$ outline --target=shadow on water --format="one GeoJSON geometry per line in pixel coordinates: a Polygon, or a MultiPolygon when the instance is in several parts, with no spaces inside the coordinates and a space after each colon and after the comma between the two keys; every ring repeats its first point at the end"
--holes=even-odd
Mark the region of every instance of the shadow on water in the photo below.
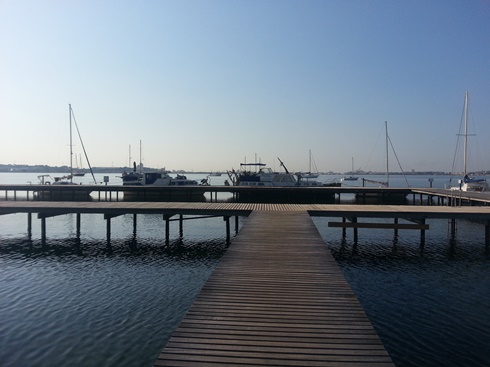
{"type": "Polygon", "coordinates": [[[352,231],[347,231],[346,237],[342,238],[342,232],[328,228],[325,221],[318,219],[315,223],[351,287],[356,295],[390,355],[397,366],[464,366],[469,367],[490,365],[490,335],[488,331],[490,327],[490,291],[488,293],[490,256],[484,241],[483,228],[479,224],[464,222],[459,223],[456,237],[452,237],[446,221],[431,221],[424,246],[420,246],[420,234],[416,231],[400,231],[399,236],[394,236],[393,231],[377,230],[360,230],[358,241],[354,241],[352,231]]]}
{"type": "Polygon", "coordinates": [[[0,254],[14,254],[21,255],[27,258],[46,257],[52,256],[59,257],[73,256],[80,257],[115,256],[124,257],[142,257],[146,256],[159,257],[164,257],[170,260],[186,260],[219,259],[223,255],[227,248],[226,241],[222,239],[209,240],[203,241],[186,241],[182,238],[178,238],[171,240],[167,246],[164,240],[160,242],[153,239],[138,238],[134,236],[128,239],[112,240],[109,245],[106,241],[81,241],[80,238],[70,238],[50,240],[43,244],[40,240],[34,241],[29,238],[18,238],[3,240],[0,246],[0,254]]]}

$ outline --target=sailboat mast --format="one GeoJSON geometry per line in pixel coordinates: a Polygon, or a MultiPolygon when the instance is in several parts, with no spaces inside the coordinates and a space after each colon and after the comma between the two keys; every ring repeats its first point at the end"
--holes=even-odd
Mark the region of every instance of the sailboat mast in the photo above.
{"type": "Polygon", "coordinates": [[[311,167],[311,148],[309,151],[309,173],[310,173],[312,172],[311,167]]]}
{"type": "Polygon", "coordinates": [[[386,170],[387,182],[387,186],[389,186],[389,164],[388,155],[389,151],[388,146],[388,134],[387,121],[385,121],[386,142],[386,170]]]}
{"type": "Polygon", "coordinates": [[[69,119],[70,143],[70,181],[73,182],[73,161],[72,142],[72,113],[71,104],[69,104],[69,119]]]}
{"type": "Polygon", "coordinates": [[[468,91],[466,91],[465,96],[465,123],[464,142],[464,172],[463,177],[466,176],[467,172],[467,150],[468,124],[468,91]]]}
{"type": "Polygon", "coordinates": [[[140,169],[140,173],[142,173],[142,147],[141,138],[140,140],[140,165],[139,163],[140,169]]]}

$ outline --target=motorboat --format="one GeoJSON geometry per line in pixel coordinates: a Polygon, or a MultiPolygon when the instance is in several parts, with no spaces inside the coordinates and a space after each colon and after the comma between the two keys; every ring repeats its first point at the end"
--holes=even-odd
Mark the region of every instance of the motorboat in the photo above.
{"type": "Polygon", "coordinates": [[[290,173],[282,161],[278,157],[278,159],[285,172],[275,172],[270,167],[266,167],[266,164],[262,163],[240,163],[240,171],[237,173],[233,171],[235,177],[230,176],[234,185],[241,186],[256,186],[261,187],[265,186],[278,187],[317,187],[326,186],[320,181],[305,179],[300,172],[296,174],[290,173]]]}
{"type": "Polygon", "coordinates": [[[123,181],[123,185],[142,186],[154,186],[158,187],[167,186],[194,186],[200,184],[195,180],[189,179],[183,175],[178,175],[175,177],[170,176],[168,171],[163,170],[156,172],[148,172],[140,173],[136,172],[124,173],[121,177],[123,181]]]}

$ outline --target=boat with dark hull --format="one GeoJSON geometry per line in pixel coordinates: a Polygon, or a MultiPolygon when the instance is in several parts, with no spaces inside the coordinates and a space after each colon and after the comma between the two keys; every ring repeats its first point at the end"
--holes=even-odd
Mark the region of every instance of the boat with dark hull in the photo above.
{"type": "Polygon", "coordinates": [[[168,171],[163,170],[155,172],[147,172],[139,173],[135,172],[129,173],[124,173],[121,177],[123,181],[123,186],[128,187],[132,187],[145,188],[142,190],[138,189],[124,190],[124,200],[128,200],[132,201],[138,199],[161,201],[183,200],[188,201],[203,201],[204,197],[203,192],[197,192],[194,190],[185,190],[185,188],[199,186],[204,184],[205,179],[198,183],[196,180],[190,179],[183,175],[171,176],[168,171]]]}

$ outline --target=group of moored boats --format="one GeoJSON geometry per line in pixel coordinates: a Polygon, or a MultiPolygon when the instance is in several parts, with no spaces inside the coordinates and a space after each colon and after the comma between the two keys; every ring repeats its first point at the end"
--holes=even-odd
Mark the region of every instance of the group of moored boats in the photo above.
{"type": "MultiPolygon", "coordinates": [[[[317,181],[319,174],[311,170],[316,167],[310,150],[310,171],[305,173],[300,172],[290,173],[283,162],[278,158],[284,172],[276,172],[262,163],[241,163],[239,171],[232,170],[227,172],[232,185],[236,186],[259,187],[307,187],[340,186],[345,181],[358,181],[358,176],[351,175],[343,178],[339,181],[325,182],[317,181]]],[[[142,172],[142,167],[140,163],[140,172],[137,172],[135,162],[133,171],[122,173],[122,185],[127,186],[137,186],[160,187],[186,186],[209,185],[209,176],[221,176],[220,172],[212,172],[199,182],[183,175],[171,176],[168,171],[164,170],[149,172],[142,172]]],[[[472,178],[466,172],[466,165],[468,101],[468,92],[465,94],[465,126],[464,137],[464,176],[457,187],[450,188],[464,191],[488,191],[488,184],[484,178],[472,178]]],[[[82,173],[78,173],[71,168],[71,175],[53,178],[48,175],[38,176],[41,185],[76,185],[72,180],[74,176],[82,176],[82,173]]],[[[69,104],[70,120],[70,134],[73,114],[71,106],[69,104]]],[[[70,143],[70,164],[72,168],[72,147],[70,143]]],[[[354,172],[354,162],[352,157],[352,172],[354,172]]],[[[225,179],[225,185],[230,185],[229,181],[225,179]]],[[[91,169],[91,171],[95,183],[95,178],[91,169]]]]}
{"type": "MultiPolygon", "coordinates": [[[[239,171],[232,170],[227,172],[229,178],[233,186],[237,186],[262,187],[266,186],[279,187],[310,187],[333,186],[340,186],[340,182],[326,183],[312,179],[312,177],[319,177],[300,173],[290,173],[287,169],[282,161],[280,161],[286,172],[276,172],[262,163],[241,163],[239,171]]],[[[140,186],[155,186],[159,187],[166,186],[184,186],[209,185],[208,177],[203,178],[200,182],[190,179],[183,175],[178,175],[175,177],[170,176],[169,172],[164,170],[153,172],[136,172],[136,164],[134,170],[130,172],[123,172],[122,177],[123,185],[140,186]]],[[[229,181],[225,179],[225,185],[230,185],[229,181]]],[[[216,174],[211,174],[208,176],[216,176],[216,174]]]]}

